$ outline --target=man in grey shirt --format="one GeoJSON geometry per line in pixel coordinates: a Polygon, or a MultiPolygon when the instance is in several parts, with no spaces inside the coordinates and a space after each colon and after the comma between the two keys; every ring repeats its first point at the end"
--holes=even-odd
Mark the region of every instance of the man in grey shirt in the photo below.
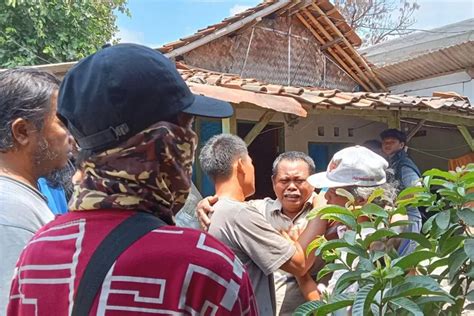
{"type": "MultiPolygon", "coordinates": [[[[256,295],[260,313],[264,315],[272,315],[276,314],[275,291],[273,277],[273,272],[281,269],[295,275],[303,276],[315,260],[309,259],[305,261],[305,255],[302,247],[306,248],[307,244],[292,240],[285,233],[281,234],[272,227],[259,210],[244,202],[245,198],[253,194],[255,190],[254,168],[245,144],[239,137],[227,134],[223,134],[212,137],[204,146],[199,157],[203,171],[214,181],[217,195],[220,200],[213,206],[214,212],[208,232],[229,246],[246,266],[250,276],[256,295]]],[[[303,239],[309,243],[310,239],[303,239]]]]}
{"type": "Polygon", "coordinates": [[[67,132],[56,116],[57,96],[59,85],[59,80],[50,74],[36,70],[23,68],[8,70],[0,73],[0,232],[0,315],[5,315],[11,280],[16,262],[21,251],[28,241],[39,228],[53,219],[53,215],[47,205],[45,197],[37,190],[36,185],[38,178],[45,176],[56,170],[61,168],[66,164],[68,154],[71,150],[67,132]]]}

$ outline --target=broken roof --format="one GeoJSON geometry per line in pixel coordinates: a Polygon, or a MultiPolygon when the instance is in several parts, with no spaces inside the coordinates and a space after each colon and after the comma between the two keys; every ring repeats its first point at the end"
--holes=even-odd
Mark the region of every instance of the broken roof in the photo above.
{"type": "Polygon", "coordinates": [[[290,16],[294,17],[309,30],[324,53],[332,59],[342,68],[359,84],[367,91],[387,90],[385,86],[374,73],[371,67],[355,48],[361,45],[361,39],[347,23],[336,7],[327,0],[267,0],[257,6],[223,20],[223,21],[200,30],[194,34],[164,45],[158,49],[169,57],[175,57],[186,53],[221,37],[230,35],[257,24],[263,18],[268,18],[278,16],[290,16]]]}

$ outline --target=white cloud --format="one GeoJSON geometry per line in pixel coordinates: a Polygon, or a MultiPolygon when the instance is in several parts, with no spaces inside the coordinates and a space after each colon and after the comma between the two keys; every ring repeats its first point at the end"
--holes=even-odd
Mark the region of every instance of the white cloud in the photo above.
{"type": "Polygon", "coordinates": [[[252,7],[247,5],[243,5],[235,4],[229,11],[229,15],[232,16],[236,14],[240,13],[252,7]]]}
{"type": "Polygon", "coordinates": [[[145,39],[144,34],[143,32],[135,31],[130,30],[122,27],[116,35],[116,38],[119,38],[121,43],[130,43],[145,44],[145,39]]]}

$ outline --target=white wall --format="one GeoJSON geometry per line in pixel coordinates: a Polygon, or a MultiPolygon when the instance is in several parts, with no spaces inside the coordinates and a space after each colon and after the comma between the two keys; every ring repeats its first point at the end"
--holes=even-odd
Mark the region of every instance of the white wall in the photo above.
{"type": "Polygon", "coordinates": [[[455,73],[434,77],[427,79],[419,80],[389,87],[390,91],[395,94],[404,94],[416,96],[431,96],[434,91],[441,92],[453,91],[463,96],[467,96],[470,100],[474,102],[474,81],[467,72],[463,71],[455,73]]]}
{"type": "MultiPolygon", "coordinates": [[[[379,139],[379,135],[383,130],[387,128],[386,124],[363,119],[364,118],[338,115],[311,115],[306,118],[298,118],[298,122],[295,126],[291,127],[286,124],[283,126],[285,138],[285,151],[295,150],[308,153],[308,142],[325,143],[342,143],[361,144],[365,141],[371,139],[379,139]],[[318,136],[318,127],[323,126],[325,131],[325,136],[318,136]],[[339,127],[340,136],[336,137],[333,135],[334,127],[339,127]],[[348,128],[353,128],[354,135],[349,137],[347,132],[348,128]]],[[[429,127],[424,127],[420,130],[426,131],[426,136],[416,137],[408,144],[409,150],[409,154],[422,171],[433,168],[448,169],[448,159],[456,158],[462,156],[470,151],[463,137],[457,129],[444,129],[429,127]]],[[[263,112],[257,110],[237,109],[237,120],[257,121],[263,112]]],[[[285,122],[283,114],[277,114],[271,122],[285,122]]],[[[403,123],[402,127],[407,133],[415,126],[403,123]]]]}

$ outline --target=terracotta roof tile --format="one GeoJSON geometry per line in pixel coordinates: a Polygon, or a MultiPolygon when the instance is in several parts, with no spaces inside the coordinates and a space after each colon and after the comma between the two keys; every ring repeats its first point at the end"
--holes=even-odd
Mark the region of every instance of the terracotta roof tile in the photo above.
{"type": "Polygon", "coordinates": [[[424,109],[447,110],[461,112],[474,116],[474,106],[470,104],[469,100],[465,97],[448,92],[438,92],[432,97],[423,97],[391,94],[387,93],[352,92],[344,92],[337,90],[327,90],[316,87],[305,87],[283,86],[265,83],[252,78],[241,78],[237,75],[213,72],[202,69],[195,69],[183,64],[178,64],[177,68],[183,78],[194,91],[213,97],[221,98],[230,102],[252,104],[265,108],[286,113],[290,113],[301,116],[308,115],[302,105],[340,109],[345,108],[375,108],[379,107],[413,109],[424,109]]]}

